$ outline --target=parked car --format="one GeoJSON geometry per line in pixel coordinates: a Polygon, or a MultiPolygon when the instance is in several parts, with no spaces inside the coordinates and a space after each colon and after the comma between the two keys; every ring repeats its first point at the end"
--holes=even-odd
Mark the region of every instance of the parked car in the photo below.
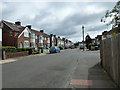
{"type": "Polygon", "coordinates": [[[75,46],[70,46],[71,49],[75,49],[75,46]]]}
{"type": "Polygon", "coordinates": [[[60,48],[56,46],[54,46],[50,48],[49,51],[51,53],[59,53],[60,52],[60,48]]]}
{"type": "Polygon", "coordinates": [[[64,49],[68,49],[68,47],[66,46],[64,46],[64,49]]]}
{"type": "Polygon", "coordinates": [[[85,47],[86,46],[80,45],[80,49],[84,49],[85,47]]]}
{"type": "Polygon", "coordinates": [[[99,50],[99,46],[97,45],[91,45],[91,50],[99,50]]]}

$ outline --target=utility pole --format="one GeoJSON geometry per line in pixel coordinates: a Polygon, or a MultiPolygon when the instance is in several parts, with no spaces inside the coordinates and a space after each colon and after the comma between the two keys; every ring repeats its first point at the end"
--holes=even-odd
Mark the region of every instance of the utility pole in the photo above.
{"type": "Polygon", "coordinates": [[[84,28],[86,27],[82,26],[82,30],[83,36],[83,52],[84,50],[84,28]]]}

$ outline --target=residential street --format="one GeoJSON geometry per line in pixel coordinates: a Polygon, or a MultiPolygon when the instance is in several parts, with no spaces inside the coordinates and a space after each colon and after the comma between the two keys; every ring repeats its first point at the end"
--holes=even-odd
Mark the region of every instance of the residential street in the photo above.
{"type": "Polygon", "coordinates": [[[15,62],[7,63],[2,65],[2,73],[3,88],[71,88],[96,87],[101,87],[105,88],[106,87],[108,88],[113,87],[115,86],[108,76],[107,75],[100,66],[99,63],[100,60],[99,55],[99,51],[84,51],[84,52],[78,49],[68,49],[56,54],[49,54],[41,56],[40,55],[30,56],[22,58],[19,58],[19,60],[15,62]]]}

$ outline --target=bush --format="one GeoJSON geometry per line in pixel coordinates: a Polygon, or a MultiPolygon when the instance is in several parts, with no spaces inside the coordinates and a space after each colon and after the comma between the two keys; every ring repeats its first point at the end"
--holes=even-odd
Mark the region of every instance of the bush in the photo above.
{"type": "Polygon", "coordinates": [[[16,51],[19,52],[24,51],[28,51],[30,56],[31,53],[32,54],[33,51],[32,48],[17,48],[16,51]]]}
{"type": "Polygon", "coordinates": [[[29,53],[29,55],[32,54],[33,50],[32,48],[26,48],[26,51],[30,52],[29,53]]]}
{"type": "Polygon", "coordinates": [[[16,50],[17,52],[26,51],[26,48],[17,48],[16,50]]]}
{"type": "Polygon", "coordinates": [[[1,50],[2,48],[2,51],[9,52],[16,52],[16,47],[8,46],[2,46],[4,47],[0,47],[1,50]]]}

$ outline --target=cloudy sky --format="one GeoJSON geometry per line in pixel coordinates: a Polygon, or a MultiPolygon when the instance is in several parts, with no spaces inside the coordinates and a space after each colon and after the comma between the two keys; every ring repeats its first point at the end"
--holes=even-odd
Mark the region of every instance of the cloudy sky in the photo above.
{"type": "Polygon", "coordinates": [[[33,29],[38,29],[36,30],[44,29],[46,33],[51,34],[55,34],[59,36],[67,38],[73,41],[74,42],[83,40],[82,39],[82,31],[81,26],[84,25],[85,25],[85,36],[87,33],[93,38],[97,36],[95,35],[101,34],[104,30],[108,30],[110,28],[105,25],[105,24],[100,22],[101,17],[105,15],[106,10],[109,10],[113,8],[115,4],[115,2],[3,2],[2,5],[2,15],[1,19],[3,19],[12,22],[19,20],[21,21],[23,26],[30,24],[30,26],[31,24],[33,29]]]}

